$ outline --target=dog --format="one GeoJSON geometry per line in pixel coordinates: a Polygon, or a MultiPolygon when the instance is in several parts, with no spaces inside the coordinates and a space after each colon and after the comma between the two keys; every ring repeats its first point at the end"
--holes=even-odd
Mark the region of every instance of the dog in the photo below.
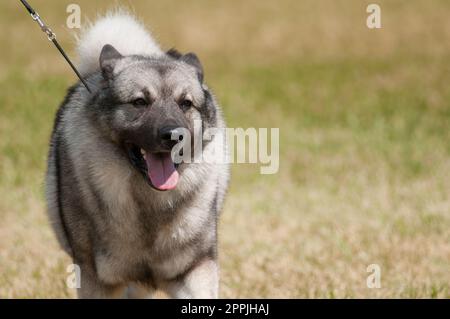
{"type": "Polygon", "coordinates": [[[79,298],[149,298],[157,290],[162,290],[171,298],[217,298],[219,282],[217,255],[217,224],[229,183],[229,166],[225,163],[185,161],[175,164],[171,150],[181,141],[172,139],[180,129],[187,131],[204,142],[200,154],[214,156],[213,149],[227,152],[225,139],[215,136],[207,140],[202,134],[209,128],[226,128],[223,116],[214,96],[204,81],[204,72],[198,57],[193,53],[182,54],[173,49],[164,52],[138,20],[127,12],[115,11],[99,19],[78,38],[79,70],[90,87],[90,92],[79,82],[70,88],[57,112],[51,137],[46,178],[46,195],[49,217],[59,243],[80,268],[80,286],[77,292],[79,298]],[[201,123],[200,130],[195,128],[195,121],[201,123]]]}

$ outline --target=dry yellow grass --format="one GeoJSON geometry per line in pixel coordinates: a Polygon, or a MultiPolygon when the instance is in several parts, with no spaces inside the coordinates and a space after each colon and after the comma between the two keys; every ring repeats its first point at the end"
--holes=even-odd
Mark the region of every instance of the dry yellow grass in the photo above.
{"type": "MultiPolygon", "coordinates": [[[[259,175],[259,169],[252,165],[234,165],[231,189],[220,225],[221,297],[386,297],[450,297],[450,86],[450,20],[450,4],[446,1],[381,1],[383,29],[370,31],[365,25],[367,1],[233,1],[133,1],[134,10],[148,23],[165,48],[174,46],[184,51],[197,51],[205,65],[206,78],[217,94],[231,127],[280,127],[281,141],[280,173],[272,176],[259,175]],[[373,262],[381,266],[381,289],[368,289],[366,267],[373,262]]],[[[75,297],[75,292],[65,286],[66,266],[71,262],[59,248],[47,222],[43,197],[43,180],[48,139],[55,110],[64,95],[64,89],[75,80],[73,75],[16,1],[0,3],[0,22],[9,32],[0,32],[0,221],[0,297],[51,298],[75,297]]],[[[34,3],[72,56],[73,42],[64,26],[66,5],[74,1],[51,1],[34,3]]],[[[112,5],[106,1],[79,1],[83,14],[92,18],[112,5]]]]}

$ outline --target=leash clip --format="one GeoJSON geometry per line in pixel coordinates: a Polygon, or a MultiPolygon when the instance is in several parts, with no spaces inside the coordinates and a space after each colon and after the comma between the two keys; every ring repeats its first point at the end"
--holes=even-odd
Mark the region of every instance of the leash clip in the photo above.
{"type": "Polygon", "coordinates": [[[47,37],[49,41],[54,41],[52,40],[56,39],[56,35],[42,20],[37,12],[35,12],[30,14],[33,20],[37,22],[43,32],[46,33],[47,37]]]}

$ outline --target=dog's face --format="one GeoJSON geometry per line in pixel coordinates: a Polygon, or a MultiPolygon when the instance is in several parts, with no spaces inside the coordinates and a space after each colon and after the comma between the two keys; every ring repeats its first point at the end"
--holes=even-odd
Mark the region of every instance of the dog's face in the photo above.
{"type": "Polygon", "coordinates": [[[173,50],[169,51],[165,56],[154,58],[138,56],[122,56],[112,45],[105,45],[100,56],[100,66],[104,81],[104,85],[95,104],[94,118],[110,139],[119,145],[129,158],[135,169],[139,170],[151,185],[158,190],[170,190],[176,187],[179,176],[179,168],[173,161],[171,157],[171,150],[178,141],[174,138],[180,135],[183,130],[189,130],[192,139],[199,133],[194,131],[194,121],[201,121],[203,128],[215,126],[216,108],[212,96],[203,84],[203,72],[201,64],[195,54],[191,53],[183,55],[173,50]]]}

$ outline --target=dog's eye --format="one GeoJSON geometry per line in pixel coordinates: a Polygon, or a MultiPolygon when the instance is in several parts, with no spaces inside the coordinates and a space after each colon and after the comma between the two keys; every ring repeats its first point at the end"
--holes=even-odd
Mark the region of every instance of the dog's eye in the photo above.
{"type": "Polygon", "coordinates": [[[183,99],[180,104],[183,108],[187,109],[193,106],[193,102],[191,100],[187,99],[183,99]]]}
{"type": "Polygon", "coordinates": [[[146,100],[142,98],[139,98],[133,101],[132,102],[133,105],[139,107],[143,106],[147,106],[147,102],[146,100]]]}

